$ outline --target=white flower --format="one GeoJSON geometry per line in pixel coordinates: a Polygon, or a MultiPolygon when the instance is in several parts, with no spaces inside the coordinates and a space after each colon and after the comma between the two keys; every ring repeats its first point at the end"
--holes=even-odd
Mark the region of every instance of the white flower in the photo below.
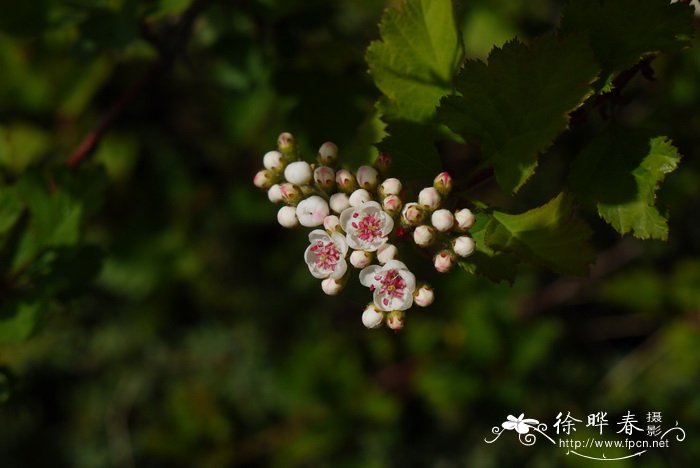
{"type": "Polygon", "coordinates": [[[273,203],[279,203],[283,201],[284,197],[279,184],[273,184],[269,189],[267,193],[268,195],[268,199],[273,203]]]}
{"type": "Polygon", "coordinates": [[[445,209],[441,209],[434,211],[431,217],[431,221],[434,227],[439,231],[444,232],[449,231],[453,227],[454,223],[454,216],[449,210],[445,209]]]}
{"type": "Polygon", "coordinates": [[[341,226],[346,233],[347,242],[350,247],[357,250],[376,251],[383,244],[387,242],[387,237],[394,227],[393,219],[385,212],[377,202],[369,201],[355,208],[351,207],[346,209],[341,213],[340,220],[341,226]]]}
{"type": "Polygon", "coordinates": [[[427,225],[422,225],[417,227],[414,231],[413,235],[414,241],[418,246],[425,247],[431,245],[435,239],[436,233],[435,228],[427,225]]]}
{"type": "Polygon", "coordinates": [[[315,183],[320,187],[327,190],[333,188],[335,181],[335,171],[331,168],[327,166],[318,166],[314,171],[313,175],[315,183]]]}
{"type": "Polygon", "coordinates": [[[456,254],[462,257],[467,257],[471,255],[474,251],[475,247],[475,242],[471,237],[467,236],[461,236],[453,240],[453,249],[456,254]]]}
{"type": "Polygon", "coordinates": [[[351,253],[350,258],[350,263],[356,268],[361,269],[366,267],[372,262],[373,256],[372,252],[368,252],[361,250],[356,250],[351,253]]]}
{"type": "Polygon", "coordinates": [[[379,192],[382,196],[395,195],[399,195],[402,189],[402,185],[399,179],[395,178],[388,178],[383,181],[379,188],[379,192]]]}
{"type": "Polygon", "coordinates": [[[448,195],[451,190],[453,186],[453,182],[452,178],[448,172],[442,172],[436,176],[433,183],[434,188],[442,195],[444,196],[448,195]]]}
{"type": "Polygon", "coordinates": [[[335,212],[339,214],[341,213],[350,206],[349,197],[344,193],[336,193],[331,196],[329,201],[331,209],[335,212]]]}
{"type": "Polygon", "coordinates": [[[318,158],[320,163],[324,165],[331,166],[336,162],[338,154],[338,148],[334,143],[330,142],[325,142],[320,146],[318,153],[318,158]]]}
{"type": "Polygon", "coordinates": [[[464,231],[468,229],[473,225],[475,221],[475,217],[471,210],[465,208],[455,212],[455,220],[460,230],[464,231]]]}
{"type": "Polygon", "coordinates": [[[386,264],[387,262],[396,258],[398,254],[398,250],[396,246],[392,244],[387,243],[380,246],[377,251],[377,260],[382,264],[386,264]]]}
{"type": "Polygon", "coordinates": [[[415,304],[421,307],[426,307],[432,304],[434,300],[434,292],[432,288],[428,285],[424,284],[417,289],[414,294],[414,300],[415,304]]]}
{"type": "Polygon", "coordinates": [[[337,216],[333,215],[329,215],[324,218],[323,224],[325,229],[331,233],[337,231],[337,229],[340,225],[339,219],[337,216]]]}
{"type": "Polygon", "coordinates": [[[374,304],[369,304],[362,314],[362,319],[363,325],[369,329],[374,329],[379,327],[382,323],[384,317],[382,313],[375,308],[374,304]]]}
{"type": "Polygon", "coordinates": [[[404,325],[405,315],[403,311],[399,310],[395,310],[387,313],[386,320],[387,326],[391,329],[396,331],[402,329],[404,325]]]}
{"type": "Polygon", "coordinates": [[[371,195],[367,190],[363,189],[357,189],[350,195],[349,199],[349,203],[351,207],[357,207],[361,205],[366,202],[371,200],[371,195]]]}
{"type": "Polygon", "coordinates": [[[392,216],[396,214],[401,210],[402,206],[402,202],[400,198],[396,195],[387,195],[382,202],[383,209],[388,213],[392,215],[392,216]]]}
{"type": "Polygon", "coordinates": [[[536,427],[539,423],[539,421],[534,419],[524,419],[524,412],[517,418],[512,415],[507,415],[507,421],[502,423],[502,427],[507,430],[511,430],[515,429],[519,434],[528,434],[530,427],[536,427]]]}
{"type": "Polygon", "coordinates": [[[378,183],[379,177],[378,171],[373,167],[364,165],[359,167],[357,173],[357,181],[360,187],[368,190],[372,190],[376,187],[378,183]]]}
{"type": "Polygon", "coordinates": [[[255,186],[262,189],[266,189],[270,188],[273,184],[273,174],[268,170],[263,169],[257,172],[254,177],[253,182],[255,186]]]}
{"type": "Polygon", "coordinates": [[[341,278],[347,270],[347,264],[345,259],[348,249],[348,247],[343,236],[337,232],[330,235],[325,231],[319,229],[312,231],[309,235],[309,240],[310,244],[307,248],[304,254],[304,258],[308,266],[311,273],[315,278],[322,279],[328,278],[337,279],[341,278]]]}
{"type": "Polygon", "coordinates": [[[296,208],[289,206],[284,206],[279,209],[277,215],[277,219],[280,225],[286,228],[291,228],[296,227],[299,223],[296,214],[296,208]]]}
{"type": "Polygon", "coordinates": [[[311,181],[312,175],[312,171],[310,165],[304,161],[296,161],[288,164],[284,171],[284,177],[289,182],[299,186],[306,185],[311,181]]]}
{"type": "Polygon", "coordinates": [[[307,227],[314,227],[322,225],[325,217],[329,215],[329,207],[326,201],[322,198],[320,196],[314,195],[300,202],[296,209],[296,214],[301,225],[307,227]]]}
{"type": "Polygon", "coordinates": [[[265,168],[274,171],[280,171],[284,166],[284,156],[278,151],[268,151],[263,157],[263,164],[265,168]]]}
{"type": "Polygon", "coordinates": [[[324,293],[331,296],[339,294],[344,288],[344,284],[338,282],[332,278],[326,278],[321,282],[321,286],[324,293]]]}
{"type": "Polygon", "coordinates": [[[412,202],[405,205],[402,211],[402,221],[406,224],[410,226],[415,226],[421,223],[425,216],[424,210],[420,206],[418,203],[412,202]]]}
{"type": "Polygon", "coordinates": [[[379,310],[384,311],[405,310],[411,307],[413,303],[413,293],[415,289],[415,276],[408,269],[405,264],[397,260],[390,260],[384,266],[372,265],[362,270],[359,276],[361,284],[369,288],[373,293],[374,304],[379,310]]]}
{"type": "Polygon", "coordinates": [[[437,271],[441,273],[445,273],[451,270],[454,264],[454,255],[451,251],[447,250],[441,250],[434,258],[434,266],[437,271]]]}
{"type": "Polygon", "coordinates": [[[419,204],[427,208],[432,211],[439,207],[441,200],[440,195],[436,189],[432,187],[428,187],[421,190],[419,194],[418,200],[419,204]]]}

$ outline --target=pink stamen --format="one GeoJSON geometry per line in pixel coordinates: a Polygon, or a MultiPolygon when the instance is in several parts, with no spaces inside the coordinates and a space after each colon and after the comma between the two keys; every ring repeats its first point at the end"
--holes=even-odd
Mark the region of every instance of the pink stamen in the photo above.
{"type": "MultiPolygon", "coordinates": [[[[402,298],[404,291],[407,285],[405,281],[396,269],[392,269],[382,274],[375,276],[375,280],[380,282],[379,294],[386,295],[397,298],[402,298]]],[[[388,299],[386,297],[383,301],[384,305],[388,305],[388,299]]]]}
{"type": "Polygon", "coordinates": [[[319,240],[310,249],[316,257],[315,264],[319,269],[326,271],[334,271],[341,257],[339,250],[334,242],[324,242],[319,240]]]}
{"type": "Polygon", "coordinates": [[[357,229],[357,234],[359,238],[365,241],[371,242],[378,237],[382,237],[381,226],[381,220],[373,214],[366,214],[358,224],[352,223],[352,226],[357,229]]]}

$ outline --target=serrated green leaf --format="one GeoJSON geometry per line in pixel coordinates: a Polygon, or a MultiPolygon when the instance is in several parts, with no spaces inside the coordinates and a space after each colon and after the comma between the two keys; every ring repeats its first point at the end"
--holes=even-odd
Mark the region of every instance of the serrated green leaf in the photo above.
{"type": "Polygon", "coordinates": [[[39,302],[11,302],[5,303],[0,312],[0,343],[14,343],[26,340],[34,331],[42,304],[39,302]]]}
{"type": "Polygon", "coordinates": [[[601,85],[608,82],[611,74],[630,67],[639,61],[642,56],[657,52],[674,52],[689,44],[692,33],[693,6],[678,3],[672,4],[667,0],[573,0],[565,10],[560,29],[562,34],[577,34],[588,38],[595,56],[603,71],[600,78],[601,85]]]}
{"type": "Polygon", "coordinates": [[[392,176],[400,178],[404,183],[409,181],[427,184],[431,183],[436,174],[441,171],[440,157],[435,144],[437,133],[433,126],[405,121],[392,121],[385,129],[387,136],[376,146],[379,150],[390,154],[394,162],[391,169],[392,176]]]}
{"type": "Polygon", "coordinates": [[[385,11],[380,26],[382,40],[372,42],[367,50],[366,59],[375,83],[386,97],[380,102],[380,109],[387,119],[399,119],[420,122],[431,118],[441,97],[451,92],[453,76],[463,59],[463,49],[454,18],[452,2],[448,0],[406,0],[397,8],[390,8],[385,11]]]}
{"type": "Polygon", "coordinates": [[[24,206],[13,187],[0,187],[0,237],[7,233],[15,224],[21,215],[24,206]]]}
{"type": "Polygon", "coordinates": [[[678,151],[666,137],[652,137],[647,134],[617,128],[600,135],[587,146],[577,157],[571,167],[569,180],[572,190],[583,200],[596,204],[600,216],[613,226],[621,234],[631,233],[636,237],[644,239],[652,238],[666,240],[668,236],[668,227],[666,219],[661,215],[655,206],[656,191],[666,175],[676,168],[680,159],[678,151]]]}
{"type": "Polygon", "coordinates": [[[515,279],[518,260],[511,255],[505,252],[497,252],[491,249],[487,244],[485,238],[486,228],[490,219],[487,215],[478,214],[474,225],[469,231],[470,236],[475,240],[475,250],[472,255],[459,261],[459,265],[468,272],[488,279],[495,282],[506,282],[512,285],[515,279]]]}
{"type": "Polygon", "coordinates": [[[509,192],[516,192],[534,172],[539,154],[550,146],[557,135],[568,127],[568,113],[580,106],[591,93],[590,83],[594,80],[598,72],[592,53],[584,42],[572,37],[560,38],[552,36],[536,40],[528,46],[516,40],[506,43],[502,49],[496,47],[489,56],[488,64],[478,61],[468,61],[455,80],[457,90],[461,95],[449,96],[442,99],[438,112],[439,119],[451,129],[466,139],[480,142],[484,158],[493,163],[498,183],[509,192]]]}
{"type": "Polygon", "coordinates": [[[495,211],[492,220],[486,227],[485,243],[494,250],[509,252],[526,261],[549,268],[562,274],[587,275],[590,264],[594,262],[594,252],[588,243],[592,232],[584,222],[576,217],[572,197],[562,193],[546,204],[518,215],[513,215],[495,211]]]}

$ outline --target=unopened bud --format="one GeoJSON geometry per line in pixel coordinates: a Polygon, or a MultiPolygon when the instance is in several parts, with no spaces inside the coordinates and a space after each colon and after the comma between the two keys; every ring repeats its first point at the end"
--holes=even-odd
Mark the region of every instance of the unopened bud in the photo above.
{"type": "Polygon", "coordinates": [[[467,236],[460,236],[454,240],[452,244],[454,252],[458,255],[462,257],[468,257],[474,252],[475,248],[475,242],[471,237],[467,236]]]}
{"type": "Polygon", "coordinates": [[[329,201],[330,207],[334,212],[340,214],[344,210],[350,206],[349,197],[344,193],[336,193],[331,196],[329,201]]]}
{"type": "Polygon", "coordinates": [[[393,330],[398,330],[402,329],[404,325],[405,315],[404,311],[397,310],[389,312],[386,316],[386,322],[388,327],[393,330]]]}
{"type": "Polygon", "coordinates": [[[452,268],[454,264],[455,258],[454,253],[448,250],[441,250],[434,258],[434,266],[437,271],[443,273],[449,272],[452,268]]]}
{"type": "Polygon", "coordinates": [[[370,191],[375,189],[377,187],[379,180],[379,175],[377,170],[373,167],[364,165],[359,167],[357,173],[357,181],[360,187],[370,191]]]}
{"type": "Polygon", "coordinates": [[[350,171],[343,169],[336,171],[336,181],[338,188],[342,191],[346,193],[351,193],[356,188],[356,184],[355,179],[353,175],[350,171]]]}
{"type": "Polygon", "coordinates": [[[432,304],[434,300],[434,292],[432,288],[428,285],[424,284],[417,289],[414,293],[414,303],[421,307],[426,307],[432,304]]]}
{"type": "Polygon", "coordinates": [[[394,216],[400,212],[402,207],[402,202],[400,198],[396,195],[389,195],[384,198],[382,202],[382,206],[385,211],[392,216],[394,216]]]}
{"type": "Polygon", "coordinates": [[[329,215],[324,218],[323,224],[325,229],[330,233],[337,232],[339,227],[340,227],[340,222],[338,217],[334,215],[329,215]]]}
{"type": "Polygon", "coordinates": [[[277,215],[277,219],[280,225],[286,228],[293,228],[299,225],[296,213],[296,208],[289,206],[284,206],[279,209],[277,215]]]}
{"type": "Polygon", "coordinates": [[[382,182],[379,188],[379,194],[384,197],[391,195],[399,195],[402,189],[402,185],[399,179],[393,178],[388,178],[382,182]]]}
{"type": "Polygon", "coordinates": [[[454,216],[459,230],[465,231],[472,227],[475,221],[475,217],[471,210],[465,208],[460,210],[456,211],[454,216]]]}
{"type": "Polygon", "coordinates": [[[283,132],[278,137],[277,143],[278,149],[288,160],[296,158],[295,140],[291,133],[283,132]]]}
{"type": "Polygon", "coordinates": [[[431,223],[438,231],[443,232],[447,232],[453,227],[454,223],[454,216],[449,210],[445,209],[440,209],[432,213],[431,219],[431,223]]]}
{"type": "Polygon", "coordinates": [[[302,186],[310,183],[312,176],[312,171],[310,165],[304,161],[296,161],[287,165],[284,171],[284,176],[287,181],[296,185],[302,186]]]}
{"type": "Polygon", "coordinates": [[[338,157],[338,148],[334,143],[330,142],[325,142],[320,146],[318,153],[318,160],[321,165],[334,166],[337,161],[338,157]]]}
{"type": "Polygon", "coordinates": [[[422,189],[419,193],[418,200],[419,204],[425,207],[429,210],[432,211],[438,208],[440,204],[441,200],[441,196],[436,189],[432,187],[422,189]]]}
{"type": "Polygon", "coordinates": [[[422,247],[426,247],[432,244],[436,237],[436,231],[433,227],[426,225],[422,225],[415,228],[413,235],[414,241],[418,246],[422,247]]]}
{"type": "Polygon", "coordinates": [[[257,172],[254,177],[253,182],[256,187],[263,189],[267,189],[271,187],[274,183],[274,174],[270,170],[264,169],[257,172]]]}
{"type": "Polygon", "coordinates": [[[314,180],[317,186],[322,189],[328,191],[334,187],[335,183],[335,171],[331,168],[327,166],[318,166],[314,171],[314,180]]]}
{"type": "Polygon", "coordinates": [[[295,185],[291,183],[284,183],[279,185],[280,190],[284,202],[291,205],[296,205],[300,201],[302,197],[302,193],[300,189],[295,185]]]}
{"type": "Polygon", "coordinates": [[[350,263],[356,268],[361,269],[366,267],[370,265],[373,259],[373,253],[360,250],[356,250],[351,253],[350,258],[350,263]]]}
{"type": "Polygon", "coordinates": [[[380,264],[384,264],[394,259],[398,256],[398,250],[396,246],[392,244],[386,243],[378,247],[377,254],[377,259],[380,264]]]}
{"type": "Polygon", "coordinates": [[[410,226],[414,226],[418,225],[423,221],[425,217],[425,213],[423,209],[420,205],[414,202],[412,202],[405,205],[403,209],[401,218],[402,222],[410,226]]]}
{"type": "Polygon", "coordinates": [[[369,304],[364,311],[362,315],[362,322],[364,326],[370,329],[374,329],[379,327],[382,323],[384,317],[382,312],[378,311],[374,304],[369,304]]]}
{"type": "Polygon", "coordinates": [[[349,198],[349,203],[351,207],[357,207],[366,202],[371,200],[372,198],[370,194],[367,190],[363,189],[358,189],[353,191],[349,198]]]}
{"type": "Polygon", "coordinates": [[[332,278],[327,278],[322,281],[321,286],[324,293],[331,296],[339,294],[344,288],[343,282],[338,282],[332,278]]]}
{"type": "Polygon", "coordinates": [[[263,164],[266,169],[278,172],[282,170],[285,165],[285,161],[284,157],[281,152],[277,151],[268,151],[263,157],[263,164]]]}
{"type": "Polygon", "coordinates": [[[384,152],[380,152],[375,162],[375,167],[382,173],[386,173],[391,166],[392,162],[392,158],[388,153],[384,152]]]}
{"type": "Polygon", "coordinates": [[[443,196],[447,196],[451,192],[453,185],[453,180],[448,172],[442,172],[436,176],[433,183],[434,188],[443,196]]]}
{"type": "Polygon", "coordinates": [[[329,207],[327,202],[319,196],[315,195],[301,201],[296,208],[296,214],[300,224],[306,227],[314,227],[323,225],[325,219],[329,214],[329,207]]]}
{"type": "Polygon", "coordinates": [[[281,189],[279,184],[274,184],[269,188],[267,193],[268,195],[268,199],[273,203],[281,203],[284,199],[281,189]]]}

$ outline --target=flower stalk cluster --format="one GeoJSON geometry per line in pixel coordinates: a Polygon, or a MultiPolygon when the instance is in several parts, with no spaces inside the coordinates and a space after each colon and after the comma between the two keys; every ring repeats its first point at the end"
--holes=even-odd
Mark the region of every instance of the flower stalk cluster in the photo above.
{"type": "Polygon", "coordinates": [[[373,166],[363,165],[355,172],[339,167],[338,147],[330,141],[320,146],[315,164],[300,160],[293,135],[285,132],[279,135],[276,149],[263,155],[263,167],[253,178],[254,185],[267,191],[269,201],[282,205],[277,214],[279,224],[287,228],[301,226],[312,228],[304,258],[312,276],[321,280],[321,288],[328,295],[338,295],[347,284],[353,268],[359,270],[359,282],[370,290],[374,299],[362,313],[362,323],[368,328],[377,328],[384,323],[394,331],[403,328],[405,312],[413,306],[426,307],[434,302],[434,291],[430,285],[417,282],[415,276],[400,259],[397,241],[408,237],[421,249],[430,249],[435,269],[440,272],[449,272],[459,257],[466,257],[474,253],[475,245],[467,230],[474,224],[474,214],[468,209],[453,211],[442,208],[454,185],[451,177],[446,171],[436,175],[432,186],[420,190],[417,201],[405,203],[405,189],[400,179],[383,177],[390,169],[391,157],[384,153],[380,154],[373,166]]]}

